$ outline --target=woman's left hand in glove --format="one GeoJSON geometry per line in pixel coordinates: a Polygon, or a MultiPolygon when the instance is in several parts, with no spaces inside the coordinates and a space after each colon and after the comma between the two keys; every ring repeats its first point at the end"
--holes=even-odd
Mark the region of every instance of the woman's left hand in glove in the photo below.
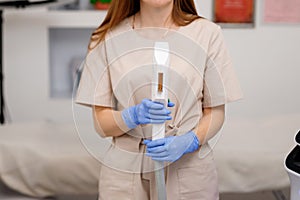
{"type": "Polygon", "coordinates": [[[144,143],[147,147],[147,151],[146,155],[151,157],[154,160],[159,161],[163,161],[174,162],[183,156],[184,154],[189,153],[196,151],[199,147],[199,141],[197,137],[194,132],[191,131],[183,135],[177,136],[171,136],[161,139],[150,141],[152,140],[144,140],[144,143]]]}

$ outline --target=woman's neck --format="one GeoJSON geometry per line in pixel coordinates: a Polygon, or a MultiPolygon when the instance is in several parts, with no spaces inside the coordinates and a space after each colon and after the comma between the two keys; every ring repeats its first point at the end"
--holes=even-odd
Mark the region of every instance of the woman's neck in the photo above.
{"type": "Polygon", "coordinates": [[[139,26],[139,28],[148,27],[169,27],[173,24],[172,20],[172,16],[171,16],[173,8],[173,3],[168,4],[162,7],[154,7],[144,4],[146,3],[141,3],[140,7],[140,11],[137,15],[136,17],[136,21],[139,26]]]}

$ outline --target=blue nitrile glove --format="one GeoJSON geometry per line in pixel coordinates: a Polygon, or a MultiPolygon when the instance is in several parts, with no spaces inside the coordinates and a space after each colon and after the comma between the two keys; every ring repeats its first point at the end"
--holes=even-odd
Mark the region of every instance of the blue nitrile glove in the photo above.
{"type": "Polygon", "coordinates": [[[144,140],[144,143],[147,147],[147,151],[146,155],[152,157],[153,160],[160,161],[164,161],[173,162],[179,159],[182,155],[196,151],[199,147],[199,141],[197,137],[194,132],[191,131],[183,135],[177,136],[171,136],[161,139],[150,141],[152,140],[144,140]]]}
{"type": "MultiPolygon", "coordinates": [[[[159,124],[163,123],[167,120],[171,120],[172,119],[169,115],[172,113],[161,103],[152,101],[149,99],[143,99],[141,103],[135,106],[130,107],[123,110],[122,113],[122,117],[125,123],[128,127],[132,129],[141,124],[159,124]]],[[[174,104],[170,102],[173,106],[175,105],[174,104]]]]}

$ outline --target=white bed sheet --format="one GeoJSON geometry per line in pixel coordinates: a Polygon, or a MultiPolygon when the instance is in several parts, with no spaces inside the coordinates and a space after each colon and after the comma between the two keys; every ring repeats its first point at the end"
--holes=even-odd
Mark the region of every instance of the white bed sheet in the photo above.
{"type": "Polygon", "coordinates": [[[284,167],[284,162],[287,155],[296,145],[294,138],[300,127],[300,114],[292,114],[288,115],[283,115],[266,118],[246,120],[247,119],[229,119],[223,129],[221,137],[215,148],[215,158],[217,163],[219,176],[220,187],[220,191],[225,192],[250,192],[268,190],[273,190],[285,188],[290,186],[288,175],[284,167]]]}
{"type": "Polygon", "coordinates": [[[48,122],[33,122],[31,123],[15,124],[0,126],[0,179],[9,187],[24,194],[37,197],[54,196],[61,194],[97,194],[98,177],[100,164],[86,151],[80,141],[73,124],[63,124],[48,122]]]}
{"type": "MultiPolygon", "coordinates": [[[[31,122],[33,123],[14,124],[6,125],[0,127],[0,179],[11,188],[24,194],[37,197],[54,196],[58,194],[96,194],[98,191],[97,186],[100,163],[91,156],[85,149],[79,139],[74,124],[46,122],[31,122]]],[[[253,120],[230,119],[223,128],[221,136],[214,150],[215,158],[218,168],[220,182],[219,187],[221,192],[247,192],[279,189],[289,186],[288,176],[284,169],[284,159],[288,152],[295,146],[294,137],[299,128],[300,114],[298,115],[292,115],[253,120]]]]}

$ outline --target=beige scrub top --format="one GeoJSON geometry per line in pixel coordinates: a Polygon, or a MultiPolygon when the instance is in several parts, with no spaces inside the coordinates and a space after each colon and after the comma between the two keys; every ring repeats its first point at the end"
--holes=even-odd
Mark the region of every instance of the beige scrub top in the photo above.
{"type": "MultiPolygon", "coordinates": [[[[145,98],[151,99],[152,74],[154,67],[154,48],[155,42],[160,41],[168,42],[170,49],[170,63],[168,67],[168,81],[166,86],[169,99],[175,103],[175,108],[170,108],[172,120],[166,122],[166,135],[179,135],[196,129],[202,116],[202,109],[206,107],[213,107],[225,104],[240,99],[242,95],[230,58],[226,49],[220,27],[205,19],[198,19],[186,26],[181,27],[177,30],[155,29],[132,29],[131,18],[127,18],[107,34],[106,39],[88,53],[86,59],[77,94],[76,102],[85,105],[110,107],[121,112],[125,108],[139,104],[145,98]]],[[[141,139],[151,137],[151,125],[142,125],[129,131],[122,119],[115,117],[120,127],[126,134],[120,137],[113,138],[113,143],[103,159],[103,163],[113,168],[131,172],[146,172],[153,171],[153,166],[144,163],[149,161],[144,155],[145,148],[141,139]]]]}

